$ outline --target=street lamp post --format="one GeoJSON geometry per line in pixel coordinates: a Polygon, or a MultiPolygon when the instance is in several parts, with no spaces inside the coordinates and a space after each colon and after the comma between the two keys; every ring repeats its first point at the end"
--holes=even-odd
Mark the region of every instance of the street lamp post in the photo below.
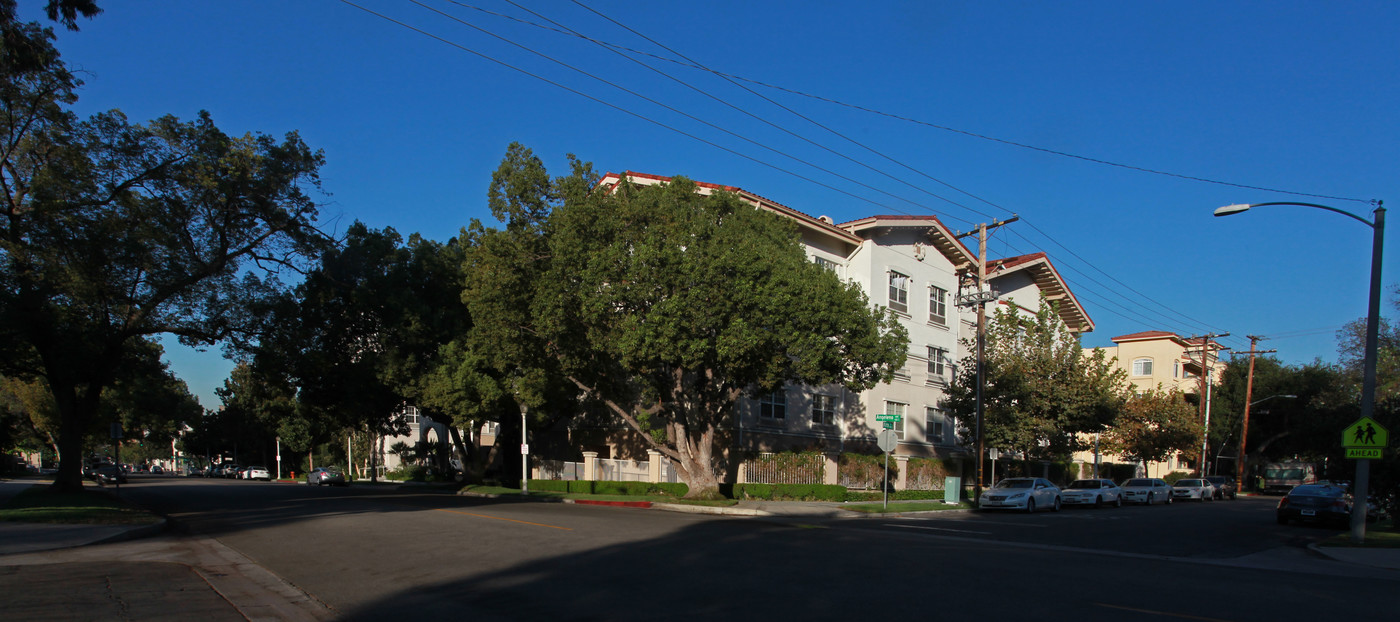
{"type": "MultiPolygon", "coordinates": [[[[1374,200],[1373,222],[1343,210],[1318,204],[1291,202],[1271,202],[1252,204],[1235,204],[1216,209],[1213,214],[1218,217],[1240,213],[1255,207],[1279,205],[1288,205],[1317,208],[1347,216],[1371,227],[1373,231],[1373,243],[1366,334],[1361,403],[1361,417],[1371,417],[1373,413],[1376,381],[1379,315],[1382,286],[1382,257],[1385,213],[1382,202],[1374,200]]],[[[1350,538],[1353,543],[1361,544],[1364,540],[1369,480],[1369,459],[1357,459],[1354,503],[1350,519],[1350,538]]]]}

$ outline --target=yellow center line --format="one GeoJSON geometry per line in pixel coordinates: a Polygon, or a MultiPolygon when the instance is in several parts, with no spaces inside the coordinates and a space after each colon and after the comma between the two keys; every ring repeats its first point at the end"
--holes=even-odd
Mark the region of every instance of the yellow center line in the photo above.
{"type": "Polygon", "coordinates": [[[435,511],[439,511],[466,515],[481,518],[505,521],[523,524],[550,528],[568,531],[572,531],[572,528],[558,526],[538,523],[520,520],[467,512],[440,508],[434,508],[435,511]]]}
{"type": "Polygon", "coordinates": [[[1213,618],[1151,610],[1112,605],[1103,603],[1095,603],[1102,607],[1155,615],[1210,622],[1229,622],[1229,621],[1217,618],[1213,618]]]}

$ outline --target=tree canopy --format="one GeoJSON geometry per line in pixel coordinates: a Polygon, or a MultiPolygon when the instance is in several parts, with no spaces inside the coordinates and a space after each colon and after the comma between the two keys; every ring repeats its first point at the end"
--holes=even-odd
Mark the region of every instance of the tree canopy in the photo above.
{"type": "MultiPolygon", "coordinates": [[[[1099,351],[1085,356],[1078,338],[1061,321],[1055,304],[1042,298],[1035,313],[1013,306],[998,308],[988,321],[984,366],[983,417],[982,428],[987,446],[1039,458],[1056,458],[1087,447],[1086,435],[1105,431],[1116,420],[1126,397],[1126,375],[1099,351]]],[[[964,441],[972,442],[976,417],[977,361],[971,356],[960,365],[955,382],[950,386],[945,407],[960,417],[964,441]]],[[[975,353],[975,343],[968,348],[975,353]]]]}
{"type": "Polygon", "coordinates": [[[869,304],[859,289],[807,260],[793,224],[725,192],[702,194],[694,183],[679,177],[661,185],[600,187],[590,166],[572,159],[572,174],[552,180],[529,150],[513,144],[490,186],[492,210],[507,222],[505,230],[480,230],[480,243],[469,249],[465,299],[471,312],[473,342],[495,344],[489,357],[510,394],[532,406],[546,406],[551,378],[565,378],[570,389],[602,404],[673,462],[695,497],[717,495],[716,473],[728,470],[721,432],[730,427],[736,401],[746,394],[778,388],[787,383],[841,383],[859,391],[891,377],[906,357],[907,335],[893,318],[869,304]]]}
{"type": "Polygon", "coordinates": [[[168,333],[191,345],[214,344],[247,329],[250,303],[278,290],[277,280],[250,271],[298,267],[325,244],[315,225],[317,207],[306,191],[319,188],[318,170],[324,159],[292,133],[280,139],[258,133],[232,137],[220,131],[205,112],[190,122],[166,116],[144,125],[131,123],[118,111],[102,113],[80,121],[69,110],[78,84],[52,46],[48,32],[30,28],[27,41],[40,50],[38,68],[17,66],[7,54],[0,62],[0,203],[0,352],[0,371],[23,378],[43,377],[53,393],[61,424],[59,444],[63,458],[55,487],[80,487],[83,436],[129,352],[145,337],[168,333]]]}

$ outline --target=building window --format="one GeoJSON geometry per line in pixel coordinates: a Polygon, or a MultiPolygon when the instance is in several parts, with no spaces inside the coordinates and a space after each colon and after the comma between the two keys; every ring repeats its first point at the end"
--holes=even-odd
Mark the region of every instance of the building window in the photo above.
{"type": "Polygon", "coordinates": [[[931,443],[940,445],[951,444],[951,436],[953,432],[951,420],[942,410],[932,407],[926,407],[927,435],[926,440],[931,443]]]}
{"type": "Polygon", "coordinates": [[[907,404],[896,402],[885,401],[885,414],[890,415],[897,415],[900,419],[894,423],[894,429],[899,440],[905,440],[905,422],[907,411],[907,404]]]}
{"type": "Polygon", "coordinates": [[[835,262],[821,257],[814,257],[813,260],[817,265],[830,271],[836,274],[838,266],[835,262]]]}
{"type": "Polygon", "coordinates": [[[819,394],[813,395],[812,408],[812,421],[814,425],[831,425],[835,423],[836,405],[836,400],[834,396],[819,394]]]}
{"type": "Polygon", "coordinates": [[[929,318],[930,323],[946,326],[947,324],[946,302],[948,291],[941,288],[937,287],[930,287],[929,318]]]}
{"type": "Polygon", "coordinates": [[[1180,361],[1174,361],[1173,374],[1173,378],[1180,378],[1180,371],[1181,365],[1180,361]]]}
{"type": "Polygon", "coordinates": [[[1151,376],[1153,372],[1153,360],[1149,358],[1140,358],[1134,360],[1132,366],[1132,376],[1151,376]]]}
{"type": "Polygon", "coordinates": [[[891,271],[889,281],[889,307],[897,311],[907,313],[908,311],[908,291],[909,277],[897,272],[891,271]]]}
{"type": "Polygon", "coordinates": [[[947,370],[947,350],[931,346],[927,346],[927,367],[928,379],[930,383],[938,383],[946,381],[945,375],[947,370]]]}
{"type": "Polygon", "coordinates": [[[784,389],[779,389],[761,396],[759,400],[760,406],[760,418],[777,421],[781,421],[785,420],[786,414],[786,394],[784,389]]]}
{"type": "Polygon", "coordinates": [[[417,408],[413,406],[409,406],[405,408],[404,415],[404,423],[411,425],[416,425],[419,421],[419,413],[417,408]]]}

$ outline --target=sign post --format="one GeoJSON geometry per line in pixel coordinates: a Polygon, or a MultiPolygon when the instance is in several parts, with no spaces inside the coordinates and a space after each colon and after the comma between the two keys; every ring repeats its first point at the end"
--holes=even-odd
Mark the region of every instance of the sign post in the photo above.
{"type": "MultiPolygon", "coordinates": [[[[882,479],[882,486],[884,497],[883,505],[884,509],[888,508],[889,471],[888,467],[889,455],[897,447],[897,435],[892,427],[880,431],[877,441],[877,445],[885,454],[885,463],[884,476],[882,479]]],[[[881,415],[878,417],[894,417],[898,419],[898,415],[881,415]]],[[[892,426],[892,421],[886,424],[892,426]]]]}
{"type": "Polygon", "coordinates": [[[1366,520],[1369,508],[1368,497],[1370,459],[1382,459],[1383,451],[1388,443],[1388,430],[1369,417],[1362,417],[1344,430],[1342,437],[1342,446],[1346,451],[1346,458],[1357,460],[1352,513],[1353,541],[1359,544],[1364,541],[1366,520]]]}

